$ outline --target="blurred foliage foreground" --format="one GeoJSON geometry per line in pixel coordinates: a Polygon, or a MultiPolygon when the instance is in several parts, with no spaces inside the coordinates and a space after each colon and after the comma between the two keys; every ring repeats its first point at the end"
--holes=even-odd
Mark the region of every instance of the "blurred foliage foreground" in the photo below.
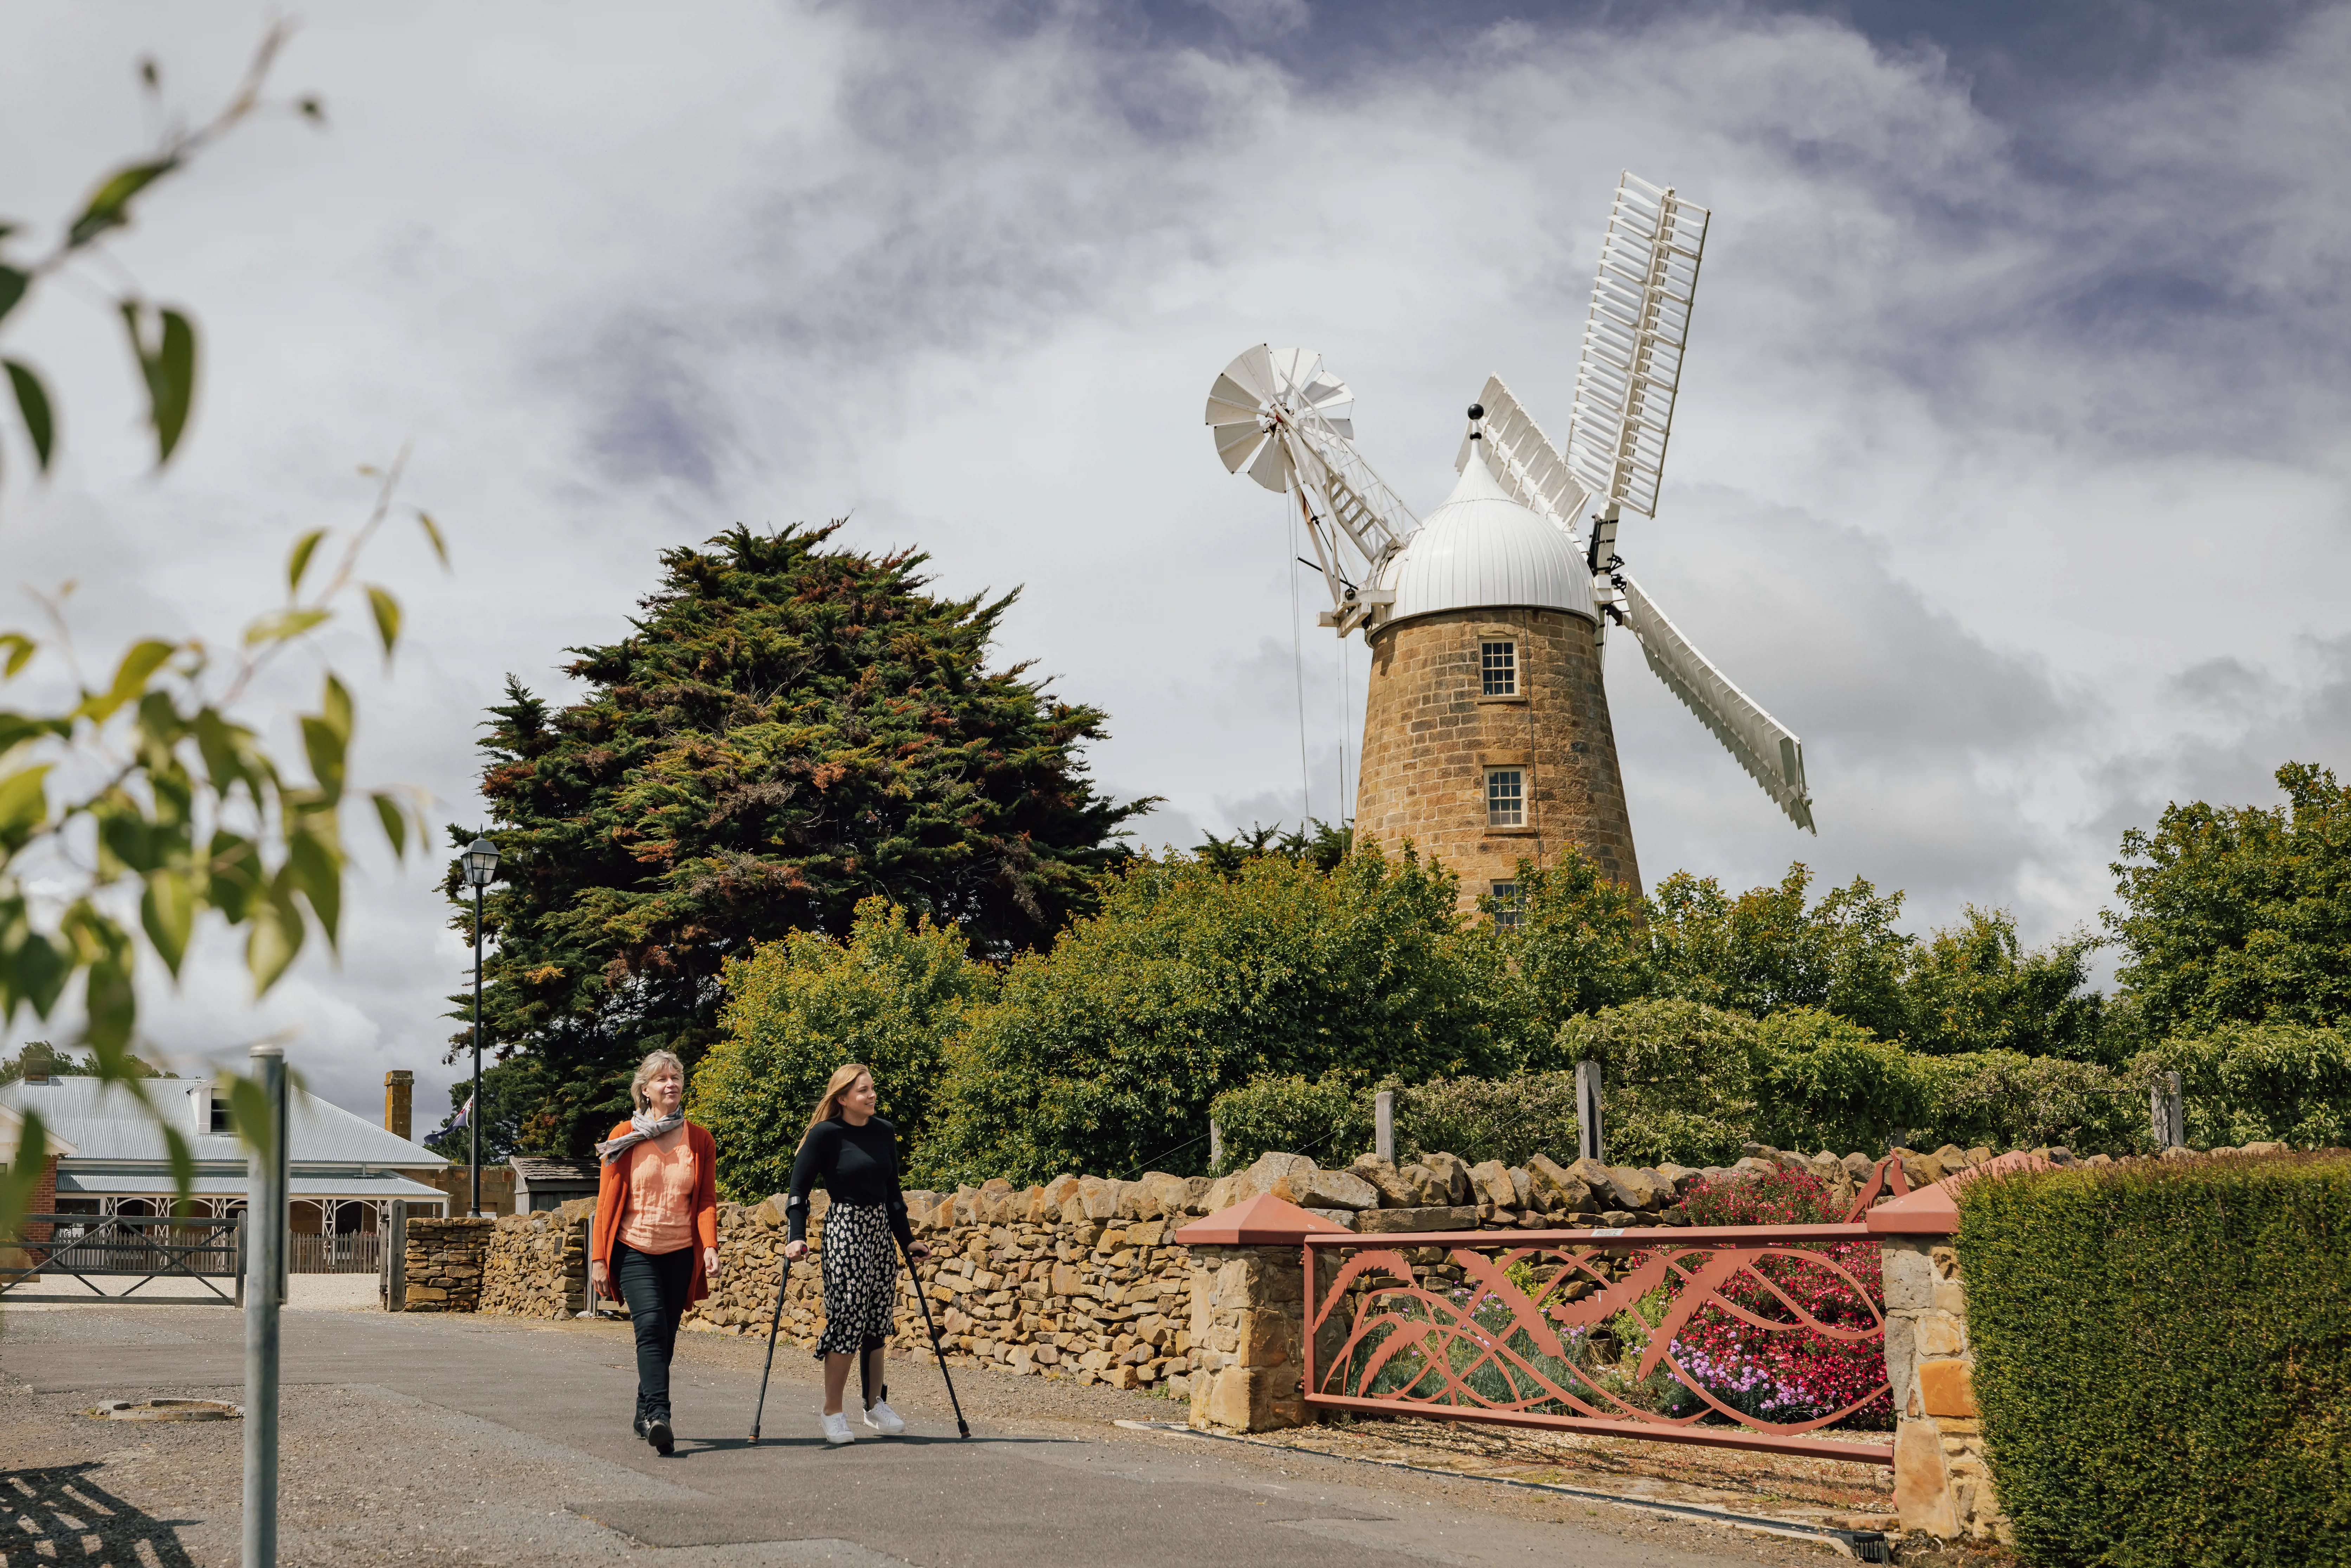
{"type": "MultiPolygon", "coordinates": [[[[344,809],[372,814],[398,856],[424,835],[418,798],[409,791],[354,789],[345,768],[357,718],[350,693],[319,648],[320,633],[361,603],[388,662],[400,638],[402,608],[391,593],[357,575],[369,544],[393,513],[400,465],[373,478],[375,505],[355,530],[308,530],[296,540],[283,569],[283,598],[222,646],[179,635],[138,638],[94,681],[82,669],[66,629],[67,586],[44,601],[46,630],[0,630],[0,1015],[78,1021],[82,1067],[149,1107],[150,1069],[131,1052],[138,1015],[133,977],[144,955],[174,977],[206,922],[239,932],[256,995],[278,981],[313,934],[332,947],[339,935],[345,864],[344,809]],[[315,698],[289,713],[300,758],[277,755],[262,733],[290,676],[281,667],[298,647],[318,671],[315,698]]],[[[219,113],[193,127],[157,105],[164,133],[153,150],[107,174],[37,253],[18,246],[19,225],[0,221],[0,333],[52,293],[103,299],[125,333],[141,383],[158,467],[178,451],[196,401],[199,338],[189,314],[146,299],[106,240],[132,224],[138,202],[256,113],[281,110],[319,121],[317,99],[270,100],[263,86],[285,32],[266,36],[242,82],[219,113]]],[[[37,365],[0,353],[18,421],[13,432],[45,476],[59,447],[63,419],[37,365]]],[[[47,1127],[28,1107],[0,1184],[0,1235],[23,1213],[47,1161],[47,1127]]],[[[256,1082],[221,1074],[249,1142],[272,1124],[256,1082]]],[[[158,1116],[182,1194],[193,1172],[185,1129],[158,1116]]],[[[440,531],[427,515],[412,514],[445,564],[440,531]]],[[[148,61],[141,80],[160,97],[160,72],[148,61]]],[[[252,582],[257,599],[275,591],[266,568],[252,582]]]]}

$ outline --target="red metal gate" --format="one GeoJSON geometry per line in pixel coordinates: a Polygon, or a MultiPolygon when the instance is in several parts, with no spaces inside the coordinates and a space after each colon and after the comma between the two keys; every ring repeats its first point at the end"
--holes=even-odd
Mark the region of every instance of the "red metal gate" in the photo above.
{"type": "Polygon", "coordinates": [[[1885,1186],[1908,1191],[1898,1160],[1882,1163],[1844,1223],[1830,1225],[1366,1235],[1316,1232],[1304,1239],[1307,1292],[1303,1395],[1310,1407],[1583,1431],[1690,1444],[1771,1450],[1891,1466],[1893,1444],[1811,1436],[1851,1418],[1886,1396],[1882,1295],[1875,1291],[1877,1237],[1858,1220],[1885,1186]],[[1795,1419],[1776,1420],[1732,1403],[1720,1377],[1706,1375],[1684,1333],[1725,1334],[1759,1348],[1792,1335],[1846,1357],[1862,1380],[1795,1419]],[[1644,1301],[1661,1306],[1631,1377],[1592,1354],[1621,1316],[1644,1301]],[[1663,1369],[1676,1390],[1674,1409],[1646,1406],[1638,1394],[1663,1369]]]}

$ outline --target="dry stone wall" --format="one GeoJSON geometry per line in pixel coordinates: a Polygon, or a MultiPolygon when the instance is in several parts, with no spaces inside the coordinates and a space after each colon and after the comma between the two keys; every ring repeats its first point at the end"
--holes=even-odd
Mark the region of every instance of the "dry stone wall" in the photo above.
{"type": "Polygon", "coordinates": [[[402,1310],[409,1312],[473,1312],[480,1307],[485,1260],[495,1222],[490,1218],[412,1218],[407,1221],[404,1262],[404,1299],[402,1310]]]}
{"type": "Polygon", "coordinates": [[[574,1199],[554,1209],[497,1217],[485,1251],[479,1311],[535,1319],[576,1316],[587,1310],[588,1234],[596,1204],[593,1198],[574,1199]]]}

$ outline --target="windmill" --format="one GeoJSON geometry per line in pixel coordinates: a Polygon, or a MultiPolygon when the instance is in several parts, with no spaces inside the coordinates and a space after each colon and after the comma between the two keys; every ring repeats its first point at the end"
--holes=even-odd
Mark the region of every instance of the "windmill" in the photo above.
{"type": "Polygon", "coordinates": [[[1298,511],[1332,604],[1318,620],[1343,637],[1360,631],[1373,653],[1356,831],[1392,844],[1408,837],[1460,873],[1465,904],[1489,891],[1507,904],[1518,859],[1543,860],[1553,843],[1572,843],[1625,884],[1639,885],[1601,673],[1603,643],[1612,622],[1630,631],[1649,666],[1798,827],[1814,830],[1800,740],[1705,657],[1625,570],[1617,545],[1624,513],[1655,517],[1709,212],[1627,173],[1621,178],[1602,248],[1564,444],[1552,442],[1499,377],[1489,378],[1469,410],[1455,491],[1424,520],[1416,517],[1354,447],[1352,391],[1310,350],[1249,349],[1213,382],[1205,417],[1225,465],[1286,497],[1298,511]]]}

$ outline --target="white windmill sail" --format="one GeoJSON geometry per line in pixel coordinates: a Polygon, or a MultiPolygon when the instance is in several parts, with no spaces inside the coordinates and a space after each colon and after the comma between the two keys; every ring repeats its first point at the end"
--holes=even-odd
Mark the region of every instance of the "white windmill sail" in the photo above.
{"type": "Polygon", "coordinates": [[[1708,728],[1797,826],[1815,832],[1800,739],[1757,704],[1698,650],[1629,575],[1619,573],[1625,614],[1651,669],[1708,728]]]}
{"type": "MultiPolygon", "coordinates": [[[[1520,503],[1556,525],[1583,549],[1583,508],[1588,494],[1558,449],[1499,376],[1489,376],[1477,402],[1483,413],[1479,426],[1490,469],[1503,486],[1520,503]]],[[[1466,466],[1473,446],[1466,434],[1455,459],[1457,473],[1466,466]]]]}
{"type": "Polygon", "coordinates": [[[1654,517],[1709,212],[1626,172],[1622,175],[1605,235],[1589,313],[1565,451],[1568,465],[1598,505],[1654,517]]]}
{"type": "MultiPolygon", "coordinates": [[[[1614,603],[1641,644],[1648,665],[1799,826],[1816,832],[1803,772],[1802,741],[1744,693],[1697,649],[1627,574],[1604,570],[1595,575],[1594,592],[1604,608],[1614,603]]],[[[1489,378],[1479,395],[1481,441],[1497,480],[1520,502],[1555,524],[1583,548],[1583,533],[1575,519],[1589,497],[1556,447],[1498,376],[1489,378]]],[[[1466,436],[1457,455],[1457,471],[1469,461],[1474,445],[1466,436]]]]}

